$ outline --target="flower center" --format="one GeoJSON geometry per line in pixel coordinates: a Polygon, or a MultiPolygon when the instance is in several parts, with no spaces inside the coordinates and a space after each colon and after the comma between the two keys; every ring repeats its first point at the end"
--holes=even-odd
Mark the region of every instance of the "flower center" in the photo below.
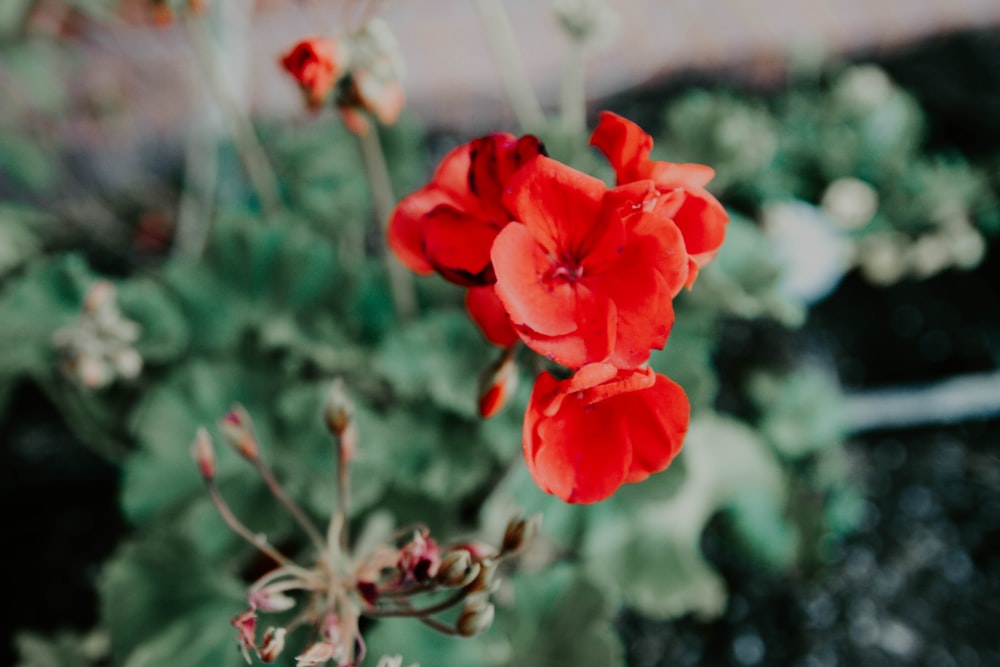
{"type": "Polygon", "coordinates": [[[583,275],[583,266],[573,257],[567,253],[563,253],[558,259],[552,257],[552,269],[546,277],[548,282],[559,281],[571,283],[577,282],[583,275]]]}

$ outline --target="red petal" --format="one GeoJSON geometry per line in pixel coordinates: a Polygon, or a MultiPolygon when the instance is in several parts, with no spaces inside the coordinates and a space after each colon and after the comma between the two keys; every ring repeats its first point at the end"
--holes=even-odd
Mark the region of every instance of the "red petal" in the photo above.
{"type": "Polygon", "coordinates": [[[573,254],[586,244],[586,240],[602,228],[596,229],[603,196],[607,188],[601,181],[547,157],[539,156],[520,169],[508,182],[503,202],[514,218],[524,223],[540,245],[558,260],[566,253],[573,254]]]}
{"type": "MultiPolygon", "coordinates": [[[[710,260],[718,250],[724,239],[729,216],[716,198],[702,188],[687,190],[683,203],[672,218],[682,232],[688,254],[696,257],[703,256],[705,261],[710,260]]],[[[704,262],[696,260],[702,267],[704,262]]]]}
{"type": "Polygon", "coordinates": [[[651,389],[630,395],[627,420],[629,424],[632,454],[630,467],[625,482],[632,483],[642,481],[650,475],[666,469],[680,450],[689,424],[690,406],[686,394],[680,386],[661,374],[656,374],[656,384],[651,389]]]}
{"type": "Polygon", "coordinates": [[[478,287],[473,287],[467,290],[465,301],[467,310],[472,318],[489,342],[502,347],[508,347],[518,341],[518,334],[514,329],[506,312],[496,295],[493,285],[478,287]]]}
{"type": "Polygon", "coordinates": [[[608,375],[602,363],[583,368],[573,379],[560,382],[547,373],[538,376],[524,421],[524,450],[527,467],[541,488],[569,502],[592,503],[608,498],[622,483],[636,482],[665,469],[680,450],[689,420],[689,404],[683,390],[669,379],[650,370],[618,370],[615,376],[582,392],[576,389],[608,375]],[[599,394],[599,400],[589,400],[599,394]]]}
{"type": "Polygon", "coordinates": [[[446,203],[436,207],[424,215],[422,225],[424,255],[429,263],[447,279],[460,285],[481,285],[492,282],[493,276],[490,265],[490,252],[499,229],[489,222],[467,214],[446,203]]]}
{"type": "Polygon", "coordinates": [[[605,111],[600,114],[599,122],[590,139],[590,143],[604,153],[616,173],[617,183],[622,184],[648,177],[650,161],[649,154],[653,144],[652,138],[636,124],[612,112],[605,111]]]}
{"type": "Polygon", "coordinates": [[[665,161],[652,161],[646,177],[654,180],[661,189],[665,190],[676,188],[694,189],[704,187],[714,178],[715,172],[711,167],[705,165],[690,163],[673,163],[665,161]]]}
{"type": "MultiPolygon", "coordinates": [[[[621,485],[627,472],[630,460],[627,442],[621,436],[623,423],[617,415],[589,409],[573,395],[566,397],[558,414],[550,418],[532,419],[531,433],[526,432],[526,446],[530,438],[532,455],[528,463],[529,471],[542,489],[559,497],[568,502],[591,503],[607,498],[621,485]]],[[[535,388],[542,403],[551,384],[540,379],[535,388]]],[[[529,411],[537,398],[533,392],[529,411]]],[[[526,419],[526,431],[529,423],[526,419]]]]}
{"type": "Polygon", "coordinates": [[[429,185],[409,195],[400,201],[390,216],[387,235],[388,245],[402,263],[414,272],[425,274],[433,272],[433,267],[424,255],[423,246],[423,216],[433,208],[441,204],[453,201],[452,197],[445,191],[433,185],[429,185]]]}

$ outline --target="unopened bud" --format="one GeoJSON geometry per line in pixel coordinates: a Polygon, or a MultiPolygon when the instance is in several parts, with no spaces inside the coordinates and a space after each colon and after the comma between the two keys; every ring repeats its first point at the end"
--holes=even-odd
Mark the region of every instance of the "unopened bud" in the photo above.
{"type": "Polygon", "coordinates": [[[504,555],[510,555],[516,553],[533,540],[537,534],[541,521],[541,514],[536,514],[526,518],[522,518],[518,517],[510,521],[506,528],[502,543],[501,552],[504,555]]]}
{"type": "Polygon", "coordinates": [[[489,593],[494,591],[499,584],[495,576],[497,569],[497,561],[493,559],[488,558],[481,561],[479,569],[474,578],[467,586],[470,593],[489,593]]]}
{"type": "Polygon", "coordinates": [[[241,455],[251,461],[257,460],[259,453],[259,447],[250,416],[243,406],[237,404],[218,422],[219,430],[224,439],[241,455]]]}
{"type": "Polygon", "coordinates": [[[191,447],[192,456],[197,464],[202,476],[205,480],[209,480],[213,479],[215,472],[215,460],[214,447],[210,436],[208,432],[203,426],[197,430],[196,435],[191,447]]]}
{"type": "Polygon", "coordinates": [[[309,667],[322,664],[334,659],[337,653],[337,646],[330,642],[326,641],[321,641],[314,644],[296,658],[297,667],[309,667]]]}
{"type": "Polygon", "coordinates": [[[324,406],[324,418],[327,426],[331,433],[340,436],[344,433],[352,421],[354,413],[354,404],[346,391],[342,378],[336,378],[331,384],[324,406]]]}
{"type": "Polygon", "coordinates": [[[484,372],[480,379],[478,407],[480,415],[484,418],[492,417],[500,411],[517,387],[518,375],[512,347],[504,351],[503,355],[484,372]]]}
{"type": "Polygon", "coordinates": [[[492,603],[484,602],[478,600],[470,600],[466,607],[459,617],[456,624],[456,628],[462,636],[470,637],[478,634],[489,628],[494,619],[495,613],[495,609],[492,603]]]}
{"type": "Polygon", "coordinates": [[[295,606],[295,599],[285,593],[278,588],[281,584],[268,585],[255,591],[250,595],[250,603],[253,608],[266,612],[281,612],[286,611],[295,606]]]}
{"type": "Polygon", "coordinates": [[[473,561],[470,553],[464,549],[458,549],[446,553],[442,559],[436,580],[446,587],[462,587],[470,583],[478,575],[480,568],[479,564],[473,561]]]}
{"type": "Polygon", "coordinates": [[[270,627],[266,631],[263,637],[259,652],[259,656],[262,661],[266,663],[272,662],[280,655],[284,648],[285,642],[286,629],[270,627]]]}

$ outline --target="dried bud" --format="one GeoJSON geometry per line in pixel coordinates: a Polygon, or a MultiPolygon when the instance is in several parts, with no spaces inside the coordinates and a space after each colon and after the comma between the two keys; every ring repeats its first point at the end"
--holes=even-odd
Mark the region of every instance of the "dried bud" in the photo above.
{"type": "Polygon", "coordinates": [[[510,521],[507,525],[503,539],[501,550],[501,554],[506,555],[511,555],[519,551],[526,545],[532,541],[537,534],[542,519],[541,514],[536,514],[526,518],[522,518],[518,517],[510,521]]]}
{"type": "Polygon", "coordinates": [[[517,386],[518,374],[513,352],[515,348],[511,347],[504,351],[501,357],[484,372],[480,379],[478,407],[480,415],[484,418],[489,418],[497,414],[505,404],[509,396],[515,392],[517,386]]]}
{"type": "Polygon", "coordinates": [[[215,459],[214,448],[211,437],[208,432],[203,426],[197,430],[195,438],[191,446],[191,454],[198,466],[202,476],[205,480],[209,480],[213,479],[215,472],[215,459]]]}
{"type": "Polygon", "coordinates": [[[456,628],[462,636],[470,637],[478,634],[489,628],[493,621],[495,614],[494,604],[471,597],[465,608],[457,620],[456,628]]]}
{"type": "Polygon", "coordinates": [[[342,378],[336,378],[331,384],[324,406],[324,418],[327,426],[331,433],[338,436],[342,436],[352,422],[354,413],[354,404],[346,391],[342,378]]]}
{"type": "Polygon", "coordinates": [[[251,461],[257,460],[259,453],[259,447],[250,416],[242,405],[236,405],[218,422],[219,430],[224,439],[241,455],[251,461]]]}
{"type": "Polygon", "coordinates": [[[286,628],[268,628],[263,637],[259,655],[262,661],[266,663],[272,662],[280,655],[284,648],[285,642],[286,628]]]}
{"type": "Polygon", "coordinates": [[[326,641],[320,641],[309,647],[306,651],[295,658],[298,667],[306,667],[320,665],[333,659],[337,653],[337,646],[330,642],[326,641]]]}
{"type": "Polygon", "coordinates": [[[230,620],[232,625],[237,629],[238,635],[237,640],[238,646],[244,658],[248,664],[252,664],[251,654],[251,650],[256,651],[256,640],[255,636],[256,620],[256,615],[253,609],[249,609],[230,620]]]}
{"type": "Polygon", "coordinates": [[[403,574],[405,581],[426,581],[437,575],[441,562],[440,551],[436,542],[428,536],[426,530],[416,532],[412,540],[401,549],[397,565],[403,574]]]}
{"type": "Polygon", "coordinates": [[[453,587],[461,587],[467,585],[479,574],[480,565],[472,560],[472,555],[466,549],[458,549],[447,552],[442,559],[436,580],[444,586],[453,587]]]}

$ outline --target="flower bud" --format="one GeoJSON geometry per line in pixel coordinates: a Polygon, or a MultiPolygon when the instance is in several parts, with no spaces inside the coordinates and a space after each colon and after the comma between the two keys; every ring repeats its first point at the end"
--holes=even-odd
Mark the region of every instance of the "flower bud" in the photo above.
{"type": "Polygon", "coordinates": [[[513,348],[507,348],[499,360],[486,369],[480,379],[478,407],[480,415],[484,418],[490,418],[499,412],[505,404],[509,396],[513,394],[517,387],[518,375],[513,353],[513,348]]]}
{"type": "Polygon", "coordinates": [[[191,446],[191,454],[198,466],[202,476],[205,480],[209,480],[213,479],[215,472],[215,459],[214,448],[211,437],[205,427],[201,427],[197,430],[195,438],[191,446]]]}
{"type": "Polygon", "coordinates": [[[333,659],[337,652],[337,648],[333,643],[326,641],[321,641],[312,645],[304,652],[295,658],[297,667],[309,667],[322,664],[333,659]]]}
{"type": "Polygon", "coordinates": [[[354,413],[354,404],[346,391],[343,380],[338,377],[331,384],[324,406],[324,417],[327,427],[333,435],[342,436],[352,422],[354,413]]]}
{"type": "Polygon", "coordinates": [[[493,591],[498,586],[499,582],[495,577],[497,569],[497,560],[488,558],[481,561],[479,570],[471,582],[467,586],[470,593],[488,593],[493,591]]]}
{"type": "Polygon", "coordinates": [[[472,555],[466,549],[458,549],[447,552],[442,559],[437,576],[437,581],[446,587],[462,587],[470,583],[479,574],[480,565],[472,560],[472,555]]]}
{"type": "Polygon", "coordinates": [[[343,69],[349,56],[340,43],[319,37],[314,37],[300,41],[281,59],[280,63],[299,85],[304,95],[308,107],[315,110],[321,107],[343,73],[343,69]]]}
{"type": "Polygon", "coordinates": [[[238,634],[237,639],[238,646],[244,658],[248,664],[252,664],[250,650],[256,651],[256,612],[252,609],[248,609],[232,619],[230,624],[236,629],[238,634]]]}
{"type": "Polygon", "coordinates": [[[278,589],[281,583],[268,586],[266,586],[255,591],[250,595],[250,603],[253,608],[266,612],[279,612],[286,611],[295,606],[295,599],[278,589]]]}
{"type": "Polygon", "coordinates": [[[257,460],[259,453],[259,447],[250,416],[243,406],[237,404],[218,422],[219,430],[224,439],[241,455],[251,461],[257,460]]]}
{"type": "Polygon", "coordinates": [[[460,615],[456,624],[456,628],[461,636],[470,637],[478,634],[489,628],[493,621],[495,614],[495,609],[492,603],[486,602],[476,599],[470,599],[466,607],[460,615]]]}
{"type": "Polygon", "coordinates": [[[426,530],[415,532],[414,538],[401,549],[397,565],[406,581],[426,581],[436,576],[441,563],[440,550],[435,540],[427,535],[426,530]]]}
{"type": "Polygon", "coordinates": [[[535,514],[525,519],[518,517],[510,521],[507,525],[503,539],[501,550],[501,554],[506,555],[511,555],[519,551],[526,545],[532,541],[537,534],[542,518],[540,514],[535,514]]]}
{"type": "Polygon", "coordinates": [[[279,628],[269,627],[264,634],[259,652],[259,656],[263,662],[268,663],[272,662],[280,655],[284,648],[285,642],[286,628],[279,628]]]}

